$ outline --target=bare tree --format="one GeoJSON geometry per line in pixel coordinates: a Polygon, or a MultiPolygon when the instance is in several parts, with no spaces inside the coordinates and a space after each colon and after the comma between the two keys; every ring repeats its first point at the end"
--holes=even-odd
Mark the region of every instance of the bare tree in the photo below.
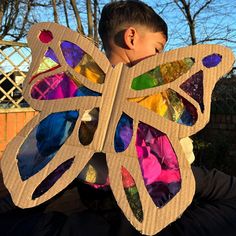
{"type": "Polygon", "coordinates": [[[160,0],[156,6],[157,10],[167,19],[171,30],[170,36],[174,39],[176,43],[173,43],[174,46],[185,45],[193,44],[192,45],[210,42],[216,43],[220,43],[229,44],[236,48],[236,23],[235,19],[236,11],[236,5],[234,1],[203,0],[160,0]]]}
{"type": "Polygon", "coordinates": [[[97,43],[99,42],[98,35],[98,22],[100,5],[98,0],[0,0],[0,40],[6,39],[13,41],[18,41],[23,39],[27,33],[31,25],[37,22],[46,21],[52,21],[60,24],[64,24],[68,27],[70,27],[75,30],[92,39],[97,43]]]}
{"type": "Polygon", "coordinates": [[[77,22],[77,26],[78,32],[82,32],[80,33],[84,34],[84,31],[81,19],[78,8],[77,9],[76,1],[74,0],[70,0],[71,5],[75,16],[77,22]]]}
{"type": "Polygon", "coordinates": [[[35,0],[1,0],[0,3],[0,40],[2,40],[7,37],[9,41],[9,39],[13,41],[18,41],[24,37],[29,29],[31,25],[37,21],[33,16],[31,13],[35,10],[37,10],[35,8],[40,6],[43,7],[47,7],[50,5],[45,1],[40,1],[40,3],[39,3],[35,0]]]}

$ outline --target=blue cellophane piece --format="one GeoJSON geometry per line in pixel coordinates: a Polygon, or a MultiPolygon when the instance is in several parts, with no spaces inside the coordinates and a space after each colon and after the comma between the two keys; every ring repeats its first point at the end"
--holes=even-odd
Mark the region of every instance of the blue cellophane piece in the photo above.
{"type": "Polygon", "coordinates": [[[129,145],[132,138],[133,132],[133,119],[131,118],[127,115],[123,113],[117,125],[116,131],[115,133],[115,137],[114,144],[116,153],[117,152],[122,152],[126,150],[129,145]]]}
{"type": "Polygon", "coordinates": [[[183,113],[178,121],[179,124],[187,125],[188,126],[192,126],[194,124],[192,116],[189,112],[185,109],[183,113]]]}
{"type": "Polygon", "coordinates": [[[18,162],[18,166],[21,178],[25,180],[32,176],[38,172],[46,166],[53,158],[57,152],[71,134],[74,128],[79,115],[79,111],[68,111],[66,112],[62,112],[54,113],[50,115],[40,122],[38,126],[34,128],[30,134],[21,147],[17,156],[18,162]]]}
{"type": "Polygon", "coordinates": [[[93,91],[89,89],[84,86],[82,86],[75,92],[75,96],[79,97],[82,96],[101,96],[101,94],[97,92],[93,91]]]}
{"type": "Polygon", "coordinates": [[[203,58],[202,61],[204,66],[208,68],[214,67],[218,65],[221,61],[222,60],[222,56],[218,54],[214,54],[216,53],[209,55],[203,58]]]}
{"type": "Polygon", "coordinates": [[[76,67],[83,57],[85,53],[84,52],[80,47],[73,43],[67,41],[63,41],[61,44],[61,46],[62,52],[66,61],[69,66],[73,68],[76,67]]]}

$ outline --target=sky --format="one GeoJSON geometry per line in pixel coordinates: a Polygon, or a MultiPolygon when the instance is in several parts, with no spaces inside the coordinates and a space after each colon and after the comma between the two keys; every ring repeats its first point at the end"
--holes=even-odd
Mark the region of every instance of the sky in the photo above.
{"type": "MultiPolygon", "coordinates": [[[[211,6],[205,9],[199,16],[196,20],[197,34],[197,38],[201,39],[207,37],[207,35],[224,36],[227,27],[234,28],[234,32],[231,32],[229,36],[234,37],[235,44],[225,43],[224,44],[231,47],[236,53],[236,1],[228,0],[221,1],[219,0],[211,0],[215,4],[208,5],[211,6]]],[[[191,43],[188,39],[189,33],[186,22],[181,12],[174,3],[167,5],[166,3],[172,1],[168,0],[160,0],[156,1],[144,0],[144,2],[153,7],[157,13],[161,15],[168,24],[169,32],[169,39],[167,45],[167,50],[181,46],[185,46],[191,43]]],[[[45,10],[42,7],[42,11],[38,11],[36,16],[39,21],[53,21],[53,12],[49,10],[47,14],[45,14],[45,10]]],[[[78,4],[78,8],[80,12],[85,28],[87,19],[85,1],[77,0],[78,4]]],[[[191,13],[194,14],[194,12],[202,6],[206,0],[189,0],[194,3],[192,3],[191,13]]],[[[76,21],[71,10],[69,13],[69,19],[71,28],[76,28],[76,21]]],[[[100,12],[104,5],[110,1],[106,0],[98,0],[99,4],[100,12]]],[[[61,17],[64,15],[63,11],[59,12],[60,18],[60,23],[65,25],[65,18],[61,17]]],[[[215,43],[222,43],[220,40],[215,43]]]]}

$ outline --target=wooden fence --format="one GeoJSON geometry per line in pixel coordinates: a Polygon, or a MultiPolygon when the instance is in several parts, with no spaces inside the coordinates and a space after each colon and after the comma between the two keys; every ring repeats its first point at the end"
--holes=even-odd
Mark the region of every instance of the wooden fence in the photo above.
{"type": "Polygon", "coordinates": [[[31,59],[31,55],[30,50],[27,46],[27,44],[22,43],[8,42],[4,41],[0,41],[0,157],[7,144],[24,126],[29,120],[31,120],[36,113],[25,101],[22,95],[22,86],[23,82],[26,77],[30,65],[31,59]]]}
{"type": "Polygon", "coordinates": [[[20,109],[7,109],[4,111],[0,110],[0,157],[8,142],[14,137],[15,137],[18,132],[23,128],[25,124],[33,118],[37,112],[30,108],[24,108],[20,109]]]}

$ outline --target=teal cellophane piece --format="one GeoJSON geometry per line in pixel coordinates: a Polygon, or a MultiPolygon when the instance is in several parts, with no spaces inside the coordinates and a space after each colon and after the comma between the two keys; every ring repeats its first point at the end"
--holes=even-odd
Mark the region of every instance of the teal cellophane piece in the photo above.
{"type": "Polygon", "coordinates": [[[42,169],[53,159],[57,152],[71,134],[72,133],[79,115],[79,111],[69,111],[63,112],[54,113],[50,115],[40,122],[31,132],[28,137],[22,145],[18,153],[17,157],[18,163],[18,167],[22,180],[26,180],[38,172],[42,169]]]}
{"type": "Polygon", "coordinates": [[[192,67],[194,63],[194,59],[190,58],[186,58],[181,61],[178,61],[164,64],[157,67],[133,79],[132,83],[131,88],[135,90],[139,90],[156,87],[173,81],[178,78],[185,73],[192,67]]]}

